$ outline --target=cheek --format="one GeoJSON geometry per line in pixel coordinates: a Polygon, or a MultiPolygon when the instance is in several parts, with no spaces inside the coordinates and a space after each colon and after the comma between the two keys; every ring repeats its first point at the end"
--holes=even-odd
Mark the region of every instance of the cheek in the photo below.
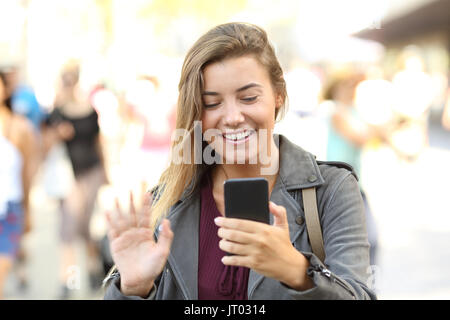
{"type": "Polygon", "coordinates": [[[275,109],[267,106],[265,106],[250,116],[252,120],[256,123],[258,127],[268,129],[273,128],[275,120],[275,109]]]}
{"type": "Polygon", "coordinates": [[[203,140],[204,138],[207,143],[210,143],[215,142],[214,145],[216,145],[218,141],[217,136],[221,135],[220,134],[220,130],[218,130],[220,119],[216,113],[209,111],[211,112],[204,112],[201,118],[203,140]]]}
{"type": "Polygon", "coordinates": [[[208,114],[204,112],[201,118],[202,129],[202,133],[203,133],[207,130],[213,128],[214,124],[212,123],[214,122],[211,116],[211,115],[208,114]]]}

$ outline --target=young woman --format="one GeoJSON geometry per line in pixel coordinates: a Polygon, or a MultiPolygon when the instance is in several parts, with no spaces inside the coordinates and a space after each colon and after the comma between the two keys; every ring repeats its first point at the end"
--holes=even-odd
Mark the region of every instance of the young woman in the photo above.
{"type": "Polygon", "coordinates": [[[131,197],[130,213],[124,213],[117,204],[116,213],[108,213],[110,246],[117,270],[104,280],[107,285],[105,299],[367,299],[376,297],[367,285],[369,261],[369,248],[365,226],[363,204],[356,180],[350,171],[327,165],[318,165],[312,155],[288,141],[285,137],[271,134],[275,120],[283,114],[287,97],[282,70],[264,30],[256,26],[242,23],[230,23],[215,27],[199,39],[185,57],[179,87],[179,99],[177,113],[177,130],[187,132],[183,139],[172,142],[172,162],[162,175],[158,186],[148,198],[143,210],[136,210],[131,197]],[[252,221],[224,217],[224,181],[229,178],[264,177],[269,182],[270,208],[273,222],[269,225],[252,221]],[[312,252],[305,226],[301,198],[301,188],[317,186],[317,197],[326,255],[324,264],[312,252]],[[198,131],[200,127],[204,147],[198,153],[198,131]],[[198,154],[203,156],[198,162],[198,154]]]}
{"type": "Polygon", "coordinates": [[[30,230],[29,195],[32,177],[37,164],[37,160],[36,156],[37,152],[37,145],[32,125],[25,117],[13,113],[7,106],[5,102],[6,98],[4,75],[0,74],[0,152],[1,156],[0,177],[0,300],[2,297],[2,291],[7,276],[19,252],[19,246],[22,233],[30,230]]]}

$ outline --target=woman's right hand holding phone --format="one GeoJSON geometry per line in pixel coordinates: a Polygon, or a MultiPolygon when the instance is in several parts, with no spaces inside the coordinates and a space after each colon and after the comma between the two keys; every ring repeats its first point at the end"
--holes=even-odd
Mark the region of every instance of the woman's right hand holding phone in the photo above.
{"type": "Polygon", "coordinates": [[[120,274],[120,289],[123,294],[129,296],[136,296],[147,297],[153,286],[155,280],[162,271],[168,257],[173,237],[173,233],[171,229],[169,220],[165,219],[161,222],[158,242],[155,242],[153,232],[149,226],[150,222],[152,198],[150,193],[145,193],[144,204],[141,210],[136,211],[133,201],[133,197],[130,192],[130,212],[127,214],[122,211],[116,198],[116,215],[107,211],[106,215],[109,227],[108,236],[112,258],[120,274]]]}

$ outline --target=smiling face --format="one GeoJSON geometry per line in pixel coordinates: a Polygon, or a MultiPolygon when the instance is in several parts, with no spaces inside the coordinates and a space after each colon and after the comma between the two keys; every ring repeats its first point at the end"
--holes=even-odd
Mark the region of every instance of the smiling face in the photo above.
{"type": "Polygon", "coordinates": [[[235,58],[230,58],[207,65],[203,71],[204,86],[202,92],[203,105],[202,120],[202,128],[205,138],[215,151],[222,155],[224,163],[242,163],[242,159],[247,163],[256,163],[259,153],[266,152],[272,140],[272,132],[275,121],[275,112],[282,104],[280,97],[275,93],[266,69],[252,56],[243,56],[235,58]]]}

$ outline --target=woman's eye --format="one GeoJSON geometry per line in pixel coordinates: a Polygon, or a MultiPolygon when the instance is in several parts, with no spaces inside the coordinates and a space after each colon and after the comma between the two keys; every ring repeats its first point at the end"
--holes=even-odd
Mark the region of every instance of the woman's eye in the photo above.
{"type": "Polygon", "coordinates": [[[209,104],[204,103],[204,107],[207,108],[212,108],[217,106],[221,103],[217,103],[209,104]]]}
{"type": "Polygon", "coordinates": [[[251,102],[255,100],[256,100],[257,96],[252,96],[254,97],[250,97],[242,98],[243,101],[247,102],[251,102]]]}

